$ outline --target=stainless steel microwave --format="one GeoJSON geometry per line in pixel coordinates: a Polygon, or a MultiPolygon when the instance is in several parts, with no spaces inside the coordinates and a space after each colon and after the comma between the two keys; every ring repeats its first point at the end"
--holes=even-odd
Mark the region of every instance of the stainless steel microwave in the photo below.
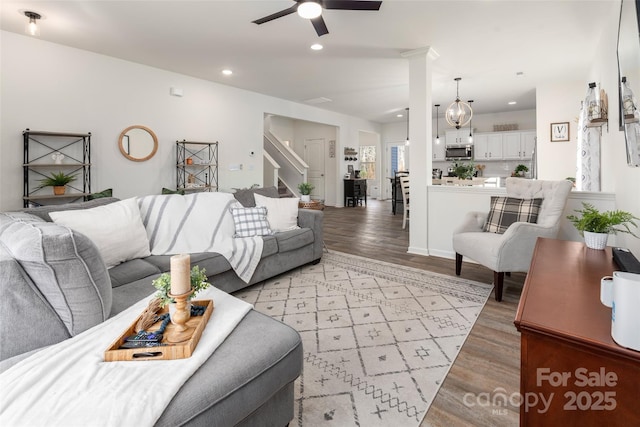
{"type": "Polygon", "coordinates": [[[446,150],[445,155],[446,160],[454,160],[458,159],[463,160],[468,160],[473,159],[473,145],[469,144],[450,145],[446,146],[446,150]]]}

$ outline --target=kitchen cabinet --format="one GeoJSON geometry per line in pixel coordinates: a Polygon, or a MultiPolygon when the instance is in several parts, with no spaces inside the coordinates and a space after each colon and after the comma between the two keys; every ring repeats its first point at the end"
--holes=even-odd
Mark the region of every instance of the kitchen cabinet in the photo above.
{"type": "Polygon", "coordinates": [[[479,133],[474,136],[474,160],[478,161],[495,160],[499,160],[503,158],[503,137],[501,133],[479,133]]]}
{"type": "Polygon", "coordinates": [[[505,133],[503,137],[503,157],[507,160],[528,160],[532,158],[532,154],[535,146],[536,138],[536,131],[527,131],[525,132],[519,132],[505,133]]]}
{"type": "Polygon", "coordinates": [[[432,157],[434,161],[444,161],[446,160],[445,156],[446,152],[446,145],[444,139],[445,138],[440,138],[440,142],[438,143],[437,143],[435,138],[433,138],[432,146],[433,148],[433,153],[432,157]]]}
{"type": "Polygon", "coordinates": [[[467,127],[467,129],[454,130],[448,131],[445,134],[446,141],[446,145],[467,144],[469,143],[469,137],[470,131],[467,127]]]}

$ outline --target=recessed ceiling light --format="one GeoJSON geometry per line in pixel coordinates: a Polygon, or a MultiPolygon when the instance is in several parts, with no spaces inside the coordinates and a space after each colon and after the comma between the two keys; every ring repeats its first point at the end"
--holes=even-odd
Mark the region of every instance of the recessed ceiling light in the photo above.
{"type": "Polygon", "coordinates": [[[399,118],[403,117],[403,114],[398,114],[395,116],[399,118]]]}
{"type": "Polygon", "coordinates": [[[318,43],[311,45],[310,49],[318,51],[323,49],[323,45],[322,45],[318,43]]]}
{"type": "Polygon", "coordinates": [[[515,105],[518,103],[515,101],[512,101],[508,102],[508,105],[515,105]]]}
{"type": "Polygon", "coordinates": [[[229,69],[224,69],[223,71],[222,69],[222,74],[226,75],[228,76],[233,74],[233,71],[229,69]]]}

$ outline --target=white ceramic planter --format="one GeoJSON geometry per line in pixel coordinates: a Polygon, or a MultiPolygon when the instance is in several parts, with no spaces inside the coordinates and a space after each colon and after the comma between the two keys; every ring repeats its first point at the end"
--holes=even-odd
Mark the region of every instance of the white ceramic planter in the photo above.
{"type": "Polygon", "coordinates": [[[301,195],[300,198],[301,201],[304,202],[310,202],[311,198],[310,200],[310,195],[301,195]]]}
{"type": "Polygon", "coordinates": [[[585,243],[588,248],[600,250],[604,250],[607,244],[608,234],[604,233],[596,233],[584,231],[584,235],[585,243]]]}

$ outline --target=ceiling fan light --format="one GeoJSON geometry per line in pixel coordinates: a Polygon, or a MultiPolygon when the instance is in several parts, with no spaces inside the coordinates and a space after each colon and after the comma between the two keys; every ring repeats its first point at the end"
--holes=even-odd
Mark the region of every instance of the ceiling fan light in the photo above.
{"type": "Polygon", "coordinates": [[[41,19],[41,15],[37,13],[29,11],[25,11],[23,14],[29,18],[29,22],[25,25],[25,31],[28,35],[35,36],[40,36],[40,29],[37,23],[37,19],[41,19]]]}
{"type": "Polygon", "coordinates": [[[299,4],[297,11],[298,15],[306,19],[312,19],[316,18],[320,16],[322,12],[322,8],[320,4],[314,1],[306,1],[299,4]]]}

